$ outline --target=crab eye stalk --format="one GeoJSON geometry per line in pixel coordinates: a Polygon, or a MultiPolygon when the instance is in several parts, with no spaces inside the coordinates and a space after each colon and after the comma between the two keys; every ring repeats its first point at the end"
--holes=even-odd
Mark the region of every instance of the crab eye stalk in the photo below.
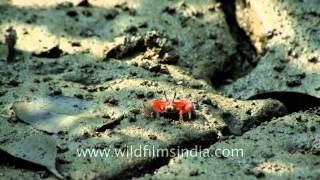
{"type": "Polygon", "coordinates": [[[166,95],[166,92],[164,92],[165,98],[167,102],[168,100],[168,99],[166,95]]]}
{"type": "Polygon", "coordinates": [[[176,92],[174,92],[173,100],[174,100],[176,96],[176,92]]]}

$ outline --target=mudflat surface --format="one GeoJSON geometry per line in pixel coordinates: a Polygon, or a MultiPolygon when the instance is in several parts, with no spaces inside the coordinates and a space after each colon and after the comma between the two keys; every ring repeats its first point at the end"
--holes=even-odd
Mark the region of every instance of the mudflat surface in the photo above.
{"type": "MultiPolygon", "coordinates": [[[[266,1],[260,2],[250,1],[250,3],[243,5],[246,9],[238,12],[239,17],[239,24],[248,31],[255,43],[262,51],[257,66],[248,75],[238,79],[233,83],[222,88],[222,91],[235,97],[246,99],[256,94],[273,91],[291,91],[298,92],[320,97],[320,93],[319,86],[320,86],[319,77],[320,68],[319,61],[319,29],[317,25],[319,22],[319,5],[314,0],[307,3],[296,1],[285,1],[281,2],[273,1],[266,1]],[[254,18],[254,22],[248,24],[247,21],[253,21],[254,18]]],[[[239,10],[241,5],[239,2],[239,10]]]]}
{"type": "Polygon", "coordinates": [[[140,179],[169,179],[173,178],[180,179],[196,178],[203,179],[217,179],[221,178],[232,179],[255,179],[259,178],[274,179],[297,179],[302,178],[319,179],[319,160],[318,156],[319,150],[319,116],[309,113],[295,113],[287,116],[272,120],[272,122],[264,123],[252,130],[245,133],[240,137],[230,136],[227,140],[220,141],[211,146],[207,152],[197,156],[195,152],[189,151],[179,157],[171,160],[167,166],[162,167],[155,172],[155,175],[147,175],[140,179]],[[234,149],[234,151],[223,151],[220,149],[234,149]],[[241,151],[242,147],[244,151],[241,151]]]}
{"type": "Polygon", "coordinates": [[[238,2],[223,3],[211,0],[163,1],[136,0],[118,1],[28,1],[18,0],[8,1],[1,0],[0,5],[0,76],[0,179],[56,179],[60,175],[66,179],[96,179],[135,178],[148,179],[223,178],[232,179],[236,177],[243,179],[306,178],[319,179],[319,146],[320,142],[319,121],[320,64],[318,23],[319,7],[316,2],[304,3],[296,1],[273,1],[242,4],[238,2]],[[185,99],[193,103],[196,117],[186,121],[164,118],[157,119],[145,113],[144,106],[148,100],[170,98],[176,93],[176,99],[185,99]],[[10,26],[16,32],[15,57],[8,61],[7,37],[10,26]],[[173,151],[170,156],[131,154],[144,147],[148,149],[173,151]],[[232,157],[215,151],[220,148],[226,150],[243,149],[243,156],[232,157]],[[92,149],[111,152],[107,155],[81,156],[79,152],[92,149]],[[208,156],[187,156],[195,150],[208,156]],[[127,155],[117,155],[120,150],[127,155]],[[39,139],[35,143],[31,139],[39,139]]]}

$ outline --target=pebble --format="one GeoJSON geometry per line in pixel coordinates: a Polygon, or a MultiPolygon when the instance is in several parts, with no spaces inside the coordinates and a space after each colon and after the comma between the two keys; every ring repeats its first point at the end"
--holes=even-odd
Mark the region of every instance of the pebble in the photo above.
{"type": "Polygon", "coordinates": [[[105,19],[110,20],[114,19],[119,13],[117,10],[113,9],[112,9],[108,11],[104,16],[105,19]]]}
{"type": "Polygon", "coordinates": [[[113,105],[118,105],[118,100],[112,97],[107,97],[104,102],[105,103],[113,105]]]}
{"type": "Polygon", "coordinates": [[[142,92],[136,92],[137,99],[138,97],[140,99],[145,97],[145,94],[142,92]]]}
{"type": "Polygon", "coordinates": [[[130,112],[136,115],[140,113],[140,109],[134,108],[136,109],[131,109],[130,112]]]}
{"type": "Polygon", "coordinates": [[[297,79],[293,80],[288,80],[286,83],[287,86],[290,87],[296,87],[301,85],[301,83],[302,85],[301,80],[297,79]]]}
{"type": "Polygon", "coordinates": [[[148,135],[149,139],[154,140],[158,139],[157,138],[157,136],[152,134],[150,134],[148,135]]]}
{"type": "Polygon", "coordinates": [[[149,93],[148,91],[146,96],[149,98],[153,98],[154,96],[154,92],[149,91],[149,93]]]}

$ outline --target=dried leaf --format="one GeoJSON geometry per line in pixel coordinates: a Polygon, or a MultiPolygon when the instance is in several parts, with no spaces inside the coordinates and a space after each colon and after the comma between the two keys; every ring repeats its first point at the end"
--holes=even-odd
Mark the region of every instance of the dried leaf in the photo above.
{"type": "Polygon", "coordinates": [[[35,164],[40,165],[45,167],[57,177],[61,179],[63,179],[63,177],[57,170],[55,166],[57,149],[55,140],[51,137],[45,135],[35,134],[37,135],[32,135],[25,138],[14,141],[0,145],[0,149],[13,156],[17,158],[22,159],[35,164]]]}
{"type": "Polygon", "coordinates": [[[60,96],[48,97],[28,102],[24,101],[18,102],[13,103],[13,109],[20,120],[26,123],[31,125],[37,129],[51,133],[55,133],[64,130],[68,130],[78,125],[83,121],[91,119],[84,115],[88,110],[91,104],[87,101],[83,100],[73,97],[60,96]]]}

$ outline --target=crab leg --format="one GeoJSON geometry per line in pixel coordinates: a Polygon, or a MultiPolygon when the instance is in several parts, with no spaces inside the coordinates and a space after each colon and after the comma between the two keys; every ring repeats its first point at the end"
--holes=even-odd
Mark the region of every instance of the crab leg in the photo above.
{"type": "Polygon", "coordinates": [[[181,109],[179,112],[179,121],[182,122],[183,122],[183,111],[181,109]]]}
{"type": "Polygon", "coordinates": [[[189,110],[188,115],[189,120],[193,119],[192,118],[192,112],[190,111],[189,110]]]}

